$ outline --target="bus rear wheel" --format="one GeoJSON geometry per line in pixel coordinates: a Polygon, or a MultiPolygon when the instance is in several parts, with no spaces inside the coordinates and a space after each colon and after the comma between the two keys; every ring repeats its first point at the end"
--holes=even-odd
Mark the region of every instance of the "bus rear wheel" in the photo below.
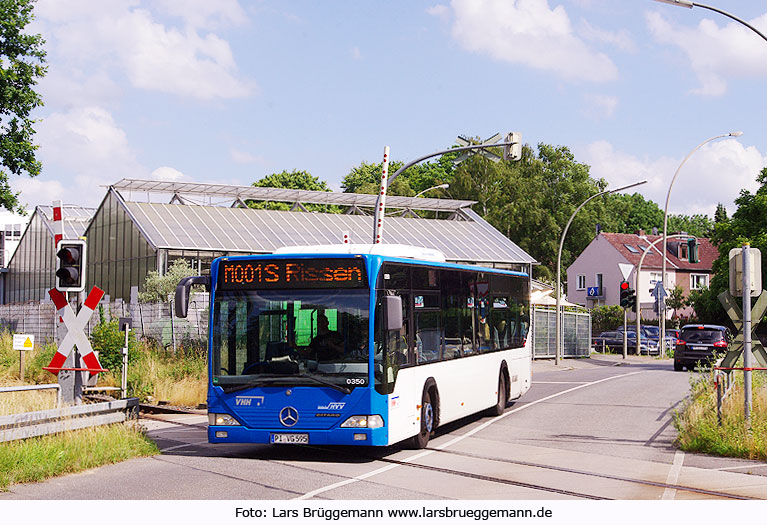
{"type": "Polygon", "coordinates": [[[427,446],[430,436],[434,428],[435,417],[434,408],[429,390],[425,390],[422,398],[420,424],[421,422],[420,432],[410,440],[411,447],[417,449],[422,449],[427,446]]]}
{"type": "Polygon", "coordinates": [[[504,412],[509,395],[508,390],[506,383],[506,377],[502,371],[499,375],[498,386],[498,390],[497,403],[489,410],[489,414],[493,416],[499,416],[504,412]]]}

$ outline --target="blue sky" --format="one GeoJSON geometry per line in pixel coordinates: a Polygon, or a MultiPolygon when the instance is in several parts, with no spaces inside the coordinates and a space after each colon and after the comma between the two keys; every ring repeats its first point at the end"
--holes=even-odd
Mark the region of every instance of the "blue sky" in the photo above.
{"type": "MultiPolygon", "coordinates": [[[[767,164],[767,135],[764,82],[767,77],[767,41],[726,17],[698,8],[690,10],[646,0],[555,0],[351,1],[152,0],[69,1],[38,0],[33,31],[44,34],[50,71],[39,87],[46,104],[36,114],[43,174],[35,179],[14,177],[12,185],[30,207],[61,198],[67,203],[96,207],[105,193],[102,186],[126,177],[247,185],[268,174],[286,169],[306,169],[338,190],[343,176],[362,161],[380,162],[384,145],[390,145],[393,159],[408,160],[451,146],[459,134],[488,137],[497,132],[521,131],[525,143],[568,145],[578,161],[590,164],[592,176],[605,178],[612,186],[648,179],[641,192],[662,206],[673,172],[692,147],[710,137],[739,129],[743,137],[717,141],[696,152],[681,171],[671,196],[671,212],[712,214],[718,201],[732,210],[740,188],[756,189],[755,175],[767,164]]],[[[767,6],[764,2],[708,1],[767,31],[767,6]]]]}

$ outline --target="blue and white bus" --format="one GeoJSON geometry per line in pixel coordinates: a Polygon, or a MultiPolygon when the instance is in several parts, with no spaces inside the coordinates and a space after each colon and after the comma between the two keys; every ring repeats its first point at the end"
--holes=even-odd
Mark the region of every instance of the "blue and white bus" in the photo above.
{"type": "Polygon", "coordinates": [[[211,443],[253,443],[386,446],[407,440],[414,448],[424,448],[437,426],[483,411],[499,416],[510,399],[518,398],[530,388],[532,359],[528,337],[530,276],[524,273],[447,263],[438,251],[395,245],[346,245],[282,249],[271,255],[221,257],[212,262],[210,277],[191,277],[180,281],[176,294],[177,315],[185,317],[191,284],[210,284],[208,436],[211,443]]]}

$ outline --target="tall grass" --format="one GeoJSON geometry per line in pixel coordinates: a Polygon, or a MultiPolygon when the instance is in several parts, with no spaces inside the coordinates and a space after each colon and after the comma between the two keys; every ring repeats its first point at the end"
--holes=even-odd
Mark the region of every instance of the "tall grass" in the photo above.
{"type": "MultiPolygon", "coordinates": [[[[175,352],[167,351],[155,345],[150,341],[138,341],[131,345],[128,372],[128,395],[144,401],[164,401],[176,406],[196,406],[205,401],[207,386],[206,349],[197,347],[181,348],[175,352]]],[[[14,386],[34,384],[49,384],[58,382],[56,376],[42,369],[49,364],[56,350],[54,344],[36,345],[34,350],[25,352],[25,378],[19,378],[19,352],[12,350],[12,334],[0,329],[0,386],[14,386]]],[[[7,414],[46,409],[55,407],[55,391],[43,392],[0,393],[0,414],[7,414]]],[[[120,386],[122,367],[116,366],[106,373],[99,374],[98,386],[120,386]]]]}
{"type": "Polygon", "coordinates": [[[687,402],[675,416],[675,424],[679,433],[678,444],[683,450],[733,457],[761,460],[767,460],[767,376],[765,372],[753,371],[752,392],[753,400],[750,429],[746,423],[744,404],[743,373],[736,370],[734,386],[722,406],[722,426],[718,424],[716,409],[716,392],[713,372],[705,372],[691,380],[691,394],[687,402]]]}
{"type": "Polygon", "coordinates": [[[77,472],[107,464],[115,463],[132,458],[153,455],[159,453],[156,445],[147,438],[143,429],[134,423],[128,423],[90,428],[0,444],[0,490],[6,490],[9,485],[17,483],[38,482],[58,475],[77,472]]]}
{"type": "Polygon", "coordinates": [[[128,369],[128,384],[130,393],[144,401],[167,401],[170,405],[183,406],[196,406],[206,401],[207,385],[207,363],[205,351],[180,349],[174,353],[145,343],[140,345],[140,354],[128,369]]]}

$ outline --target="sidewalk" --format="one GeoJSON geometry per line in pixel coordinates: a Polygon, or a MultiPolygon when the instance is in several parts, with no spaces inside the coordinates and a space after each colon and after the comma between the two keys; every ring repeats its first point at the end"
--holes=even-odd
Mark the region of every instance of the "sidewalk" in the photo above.
{"type": "Polygon", "coordinates": [[[654,356],[644,356],[628,355],[625,360],[621,354],[609,354],[593,353],[587,358],[583,357],[577,358],[568,358],[560,359],[560,364],[556,366],[553,358],[541,359],[533,359],[533,372],[572,370],[576,369],[591,368],[605,366],[623,366],[629,364],[667,364],[672,368],[672,360],[668,358],[661,359],[654,356]]]}

